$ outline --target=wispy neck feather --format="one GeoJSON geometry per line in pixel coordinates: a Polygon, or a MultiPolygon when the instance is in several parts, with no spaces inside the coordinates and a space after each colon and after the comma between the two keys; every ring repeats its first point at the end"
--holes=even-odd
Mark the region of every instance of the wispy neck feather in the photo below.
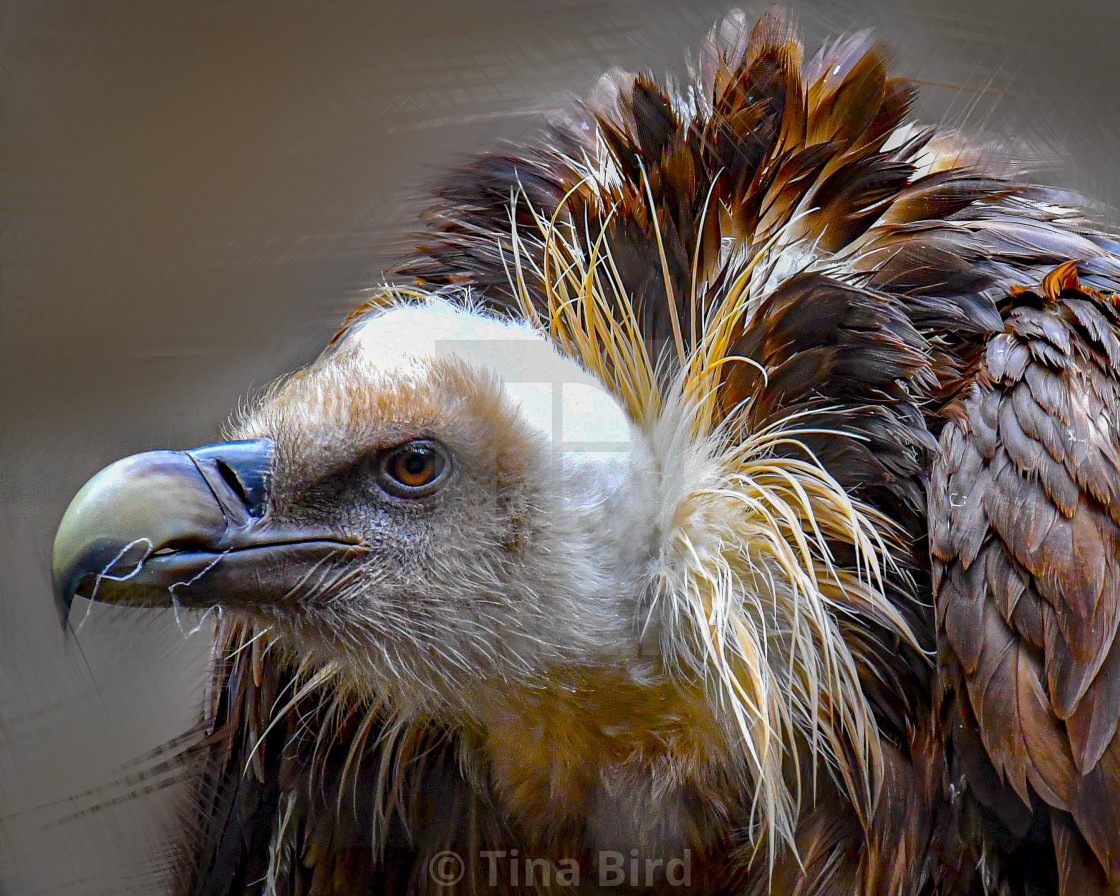
{"type": "Polygon", "coordinates": [[[537,218],[547,263],[541,270],[520,270],[514,280],[521,310],[530,320],[548,321],[552,338],[599,375],[647,430],[662,477],[658,507],[659,556],[649,600],[647,629],[658,633],[661,662],[685,687],[701,681],[712,716],[724,724],[725,737],[744,756],[742,789],[751,803],[751,840],[774,856],[783,843],[790,844],[804,795],[783,771],[788,762],[828,771],[861,814],[871,806],[879,775],[879,730],[860,680],[867,663],[859,639],[884,630],[917,650],[917,641],[904,617],[885,592],[892,546],[898,535],[893,523],[870,506],[852,498],[819,462],[807,443],[822,433],[793,413],[760,427],[751,424],[751,392],[727,406],[724,398],[729,366],[756,368],[743,379],[765,382],[767,374],[754,360],[737,355],[735,342],[751,309],[744,276],[706,309],[699,332],[675,322],[674,333],[694,333],[687,343],[681,338],[670,376],[657,370],[637,324],[638,311],[603,247],[604,263],[578,233],[537,218]],[[838,544],[855,559],[842,566],[833,557],[838,544]],[[533,291],[544,295],[544,308],[534,302],[533,291]]]}

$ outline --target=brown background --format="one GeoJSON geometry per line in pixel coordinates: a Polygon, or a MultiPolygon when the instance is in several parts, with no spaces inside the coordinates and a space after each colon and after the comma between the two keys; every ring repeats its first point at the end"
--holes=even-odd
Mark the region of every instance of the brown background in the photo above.
{"type": "MultiPolygon", "coordinates": [[[[682,72],[684,54],[731,5],[710,0],[565,2],[297,2],[250,4],[127,0],[87,2],[6,2],[0,13],[0,601],[0,887],[4,895],[157,893],[162,796],[89,809],[130,789],[114,782],[128,761],[185,728],[193,718],[206,651],[205,635],[184,638],[171,615],[95,606],[77,638],[62,639],[50,597],[49,560],[53,530],[70,496],[98,468],[127,452],[210,442],[236,402],[278,374],[311,359],[393,252],[393,239],[412,221],[420,188],[448,160],[531,126],[531,114],[584,91],[609,66],[682,72]]],[[[899,49],[899,70],[939,85],[926,88],[922,116],[1017,138],[1023,152],[1050,160],[1041,178],[1079,187],[1108,205],[1120,201],[1120,4],[1106,0],[1060,4],[1001,0],[832,0],[792,6],[813,47],[825,34],[871,25],[899,49]]],[[[72,622],[79,624],[89,604],[78,600],[72,622]]]]}

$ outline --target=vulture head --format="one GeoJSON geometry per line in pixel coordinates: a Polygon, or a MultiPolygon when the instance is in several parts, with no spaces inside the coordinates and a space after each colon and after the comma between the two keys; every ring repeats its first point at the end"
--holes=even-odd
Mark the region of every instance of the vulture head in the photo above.
{"type": "Polygon", "coordinates": [[[96,476],[73,503],[59,530],[54,572],[65,599],[77,592],[108,600],[205,608],[217,606],[271,629],[293,653],[338,669],[340,679],[408,714],[486,726],[532,693],[578,685],[620,661],[648,667],[652,658],[639,649],[645,594],[657,556],[658,476],[649,439],[601,384],[532,328],[435,299],[397,304],[356,324],[313,364],[280,382],[229,428],[233,441],[186,452],[157,451],[120,461],[96,476]]]}

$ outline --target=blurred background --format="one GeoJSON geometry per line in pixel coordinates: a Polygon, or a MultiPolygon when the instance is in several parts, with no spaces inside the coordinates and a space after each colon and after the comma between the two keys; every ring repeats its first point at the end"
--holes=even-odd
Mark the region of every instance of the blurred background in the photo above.
{"type": "MultiPolygon", "coordinates": [[[[0,16],[0,894],[159,894],[169,791],[130,796],[145,784],[121,777],[149,766],[134,760],[194,724],[207,660],[207,628],[190,635],[197,620],[75,602],[70,638],[60,630],[48,579],[53,531],[67,503],[84,481],[107,463],[130,452],[211,442],[236,402],[315,355],[399,248],[427,183],[447,164],[506,136],[531,135],[536,115],[584,93],[609,66],[683,74],[685,57],[734,0],[488,0],[484,2],[349,0],[267,3],[7,0],[0,16]]],[[[790,5],[812,51],[826,35],[871,25],[898,50],[896,70],[927,82],[919,115],[995,135],[1038,161],[1039,179],[1082,190],[1105,207],[1120,204],[1120,5],[1111,0],[826,0],[790,5]]]]}

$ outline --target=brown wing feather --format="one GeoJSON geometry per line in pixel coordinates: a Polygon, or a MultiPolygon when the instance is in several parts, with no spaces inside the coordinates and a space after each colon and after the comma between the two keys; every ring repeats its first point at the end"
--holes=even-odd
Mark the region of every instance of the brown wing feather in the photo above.
{"type": "Polygon", "coordinates": [[[1055,269],[1037,290],[1015,290],[1004,306],[1005,330],[989,342],[978,381],[950,409],[930,487],[929,518],[945,705],[955,717],[956,754],[977,767],[968,742],[974,730],[1002,784],[997,785],[982,767],[964,774],[978,783],[973,792],[1014,836],[1048,826],[1062,893],[1115,892],[1120,886],[1120,642],[1120,383],[1117,373],[1120,339],[1117,299],[1080,285],[1074,262],[1055,269]]]}

